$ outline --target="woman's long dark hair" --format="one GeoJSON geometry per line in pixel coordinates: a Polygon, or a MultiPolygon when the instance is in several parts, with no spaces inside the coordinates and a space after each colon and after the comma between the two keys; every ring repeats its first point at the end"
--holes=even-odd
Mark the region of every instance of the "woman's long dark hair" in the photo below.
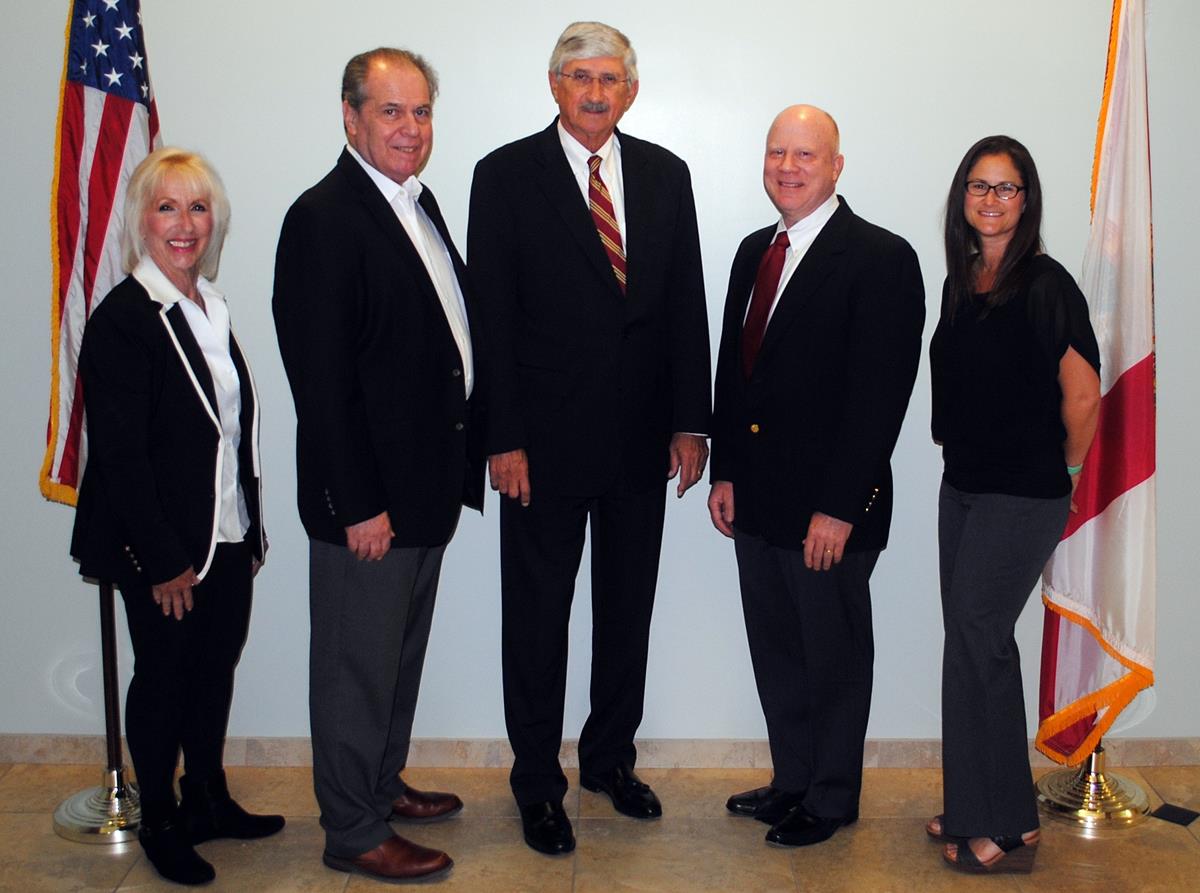
{"type": "Polygon", "coordinates": [[[986,307],[990,309],[1002,305],[1018,289],[1025,264],[1042,250],[1040,227],[1042,215],[1042,192],[1035,163],[1024,145],[1009,136],[995,135],[978,140],[965,154],[951,182],[945,211],[945,246],[947,273],[947,306],[942,309],[952,318],[970,302],[974,288],[973,271],[981,250],[978,234],[967,222],[963,210],[966,183],[970,172],[980,158],[989,155],[1006,155],[1020,173],[1024,189],[1024,210],[997,270],[993,286],[987,296],[986,307]]]}

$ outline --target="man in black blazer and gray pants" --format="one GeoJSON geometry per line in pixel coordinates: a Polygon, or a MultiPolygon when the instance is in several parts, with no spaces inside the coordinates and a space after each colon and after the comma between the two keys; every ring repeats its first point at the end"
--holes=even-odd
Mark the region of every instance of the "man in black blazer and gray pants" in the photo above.
{"type": "Polygon", "coordinates": [[[730,797],[728,810],[772,824],[767,841],[787,847],[818,843],[857,818],[864,741],[872,688],[873,650],[869,578],[888,535],[892,505],[891,458],[916,375],[924,315],[923,285],[916,255],[905,240],[856,216],[834,190],[843,166],[836,124],[828,114],[811,106],[794,106],[780,113],[767,136],[763,186],[783,219],[743,240],[731,269],[717,369],[709,507],[714,526],[735,542],[747,632],[758,691],[766,719],[774,769],[771,785],[730,797]]]}
{"type": "Polygon", "coordinates": [[[672,153],[615,130],[638,93],[636,57],[625,35],[606,25],[587,21],[569,26],[558,40],[549,65],[549,85],[561,115],[548,129],[498,149],[476,166],[470,205],[468,257],[487,327],[489,363],[487,448],[493,487],[501,491],[502,650],[506,725],[516,760],[510,777],[530,847],[551,854],[571,852],[575,840],[561,801],[568,787],[557,758],[562,736],[568,619],[587,526],[592,536],[592,638],[591,713],[580,735],[579,754],[582,785],[609,794],[617,810],[642,819],[661,815],[659,800],[635,775],[634,735],[641,720],[650,623],[661,541],[667,478],[679,474],[678,496],[698,480],[706,460],[711,395],[707,320],[695,210],[687,166],[672,153]]]}
{"type": "Polygon", "coordinates": [[[326,838],[324,862],[332,868],[395,880],[425,879],[449,871],[447,854],[411,843],[391,832],[389,820],[425,821],[451,816],[463,807],[456,795],[417,791],[402,780],[442,557],[463,505],[482,507],[483,453],[473,449],[475,371],[471,298],[464,268],[433,196],[416,178],[430,154],[436,76],[421,56],[383,47],[350,60],[343,78],[343,116],[348,145],[330,174],[296,201],[284,221],[278,248],[273,306],[279,342],[297,412],[298,503],[310,544],[310,700],[315,788],[326,838]]]}

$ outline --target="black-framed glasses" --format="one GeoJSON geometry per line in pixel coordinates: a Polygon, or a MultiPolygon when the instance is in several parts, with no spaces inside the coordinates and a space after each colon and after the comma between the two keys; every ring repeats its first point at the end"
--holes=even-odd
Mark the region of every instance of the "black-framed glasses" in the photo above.
{"type": "Polygon", "coordinates": [[[976,197],[985,197],[989,191],[995,191],[997,198],[1007,201],[1012,199],[1025,189],[1023,186],[1009,182],[1003,182],[996,184],[990,184],[982,180],[970,180],[965,183],[965,191],[970,195],[976,197]]]}
{"type": "Polygon", "coordinates": [[[629,78],[606,72],[597,75],[585,70],[579,69],[572,72],[559,72],[558,77],[571,83],[575,87],[581,89],[588,89],[594,81],[599,81],[601,88],[606,91],[612,90],[621,85],[629,82],[629,78]]]}

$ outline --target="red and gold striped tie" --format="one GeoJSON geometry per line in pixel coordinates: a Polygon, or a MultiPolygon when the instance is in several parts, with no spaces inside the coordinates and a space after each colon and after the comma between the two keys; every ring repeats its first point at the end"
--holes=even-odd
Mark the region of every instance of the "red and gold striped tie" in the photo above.
{"type": "Polygon", "coordinates": [[[591,212],[602,243],[609,258],[615,276],[622,292],[626,290],[626,262],[620,230],[616,220],[614,209],[609,192],[600,176],[599,169],[602,159],[595,155],[589,158],[588,163],[590,174],[588,184],[588,195],[591,212]]]}

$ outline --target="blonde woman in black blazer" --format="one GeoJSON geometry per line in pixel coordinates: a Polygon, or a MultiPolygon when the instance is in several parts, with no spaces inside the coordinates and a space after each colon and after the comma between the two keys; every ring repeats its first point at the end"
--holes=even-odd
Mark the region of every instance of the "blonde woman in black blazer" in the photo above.
{"type": "Polygon", "coordinates": [[[248,632],[253,577],[264,558],[266,543],[262,527],[257,397],[249,367],[229,328],[225,299],[205,277],[215,275],[230,209],[220,179],[200,156],[170,147],[150,154],[131,176],[124,217],[124,265],[129,275],[106,296],[89,319],[81,349],[80,370],[87,416],[88,452],[70,550],[85,577],[115,581],[124,599],[136,661],[126,703],[127,740],[141,792],[142,822],[138,840],[161,876],[184,885],[205,883],[215,876],[212,866],[196,853],[193,845],[213,838],[258,838],[282,829],[283,817],[247,815],[229,796],[221,762],[236,665],[248,632]],[[173,781],[179,749],[186,760],[177,805],[173,781]]]}

